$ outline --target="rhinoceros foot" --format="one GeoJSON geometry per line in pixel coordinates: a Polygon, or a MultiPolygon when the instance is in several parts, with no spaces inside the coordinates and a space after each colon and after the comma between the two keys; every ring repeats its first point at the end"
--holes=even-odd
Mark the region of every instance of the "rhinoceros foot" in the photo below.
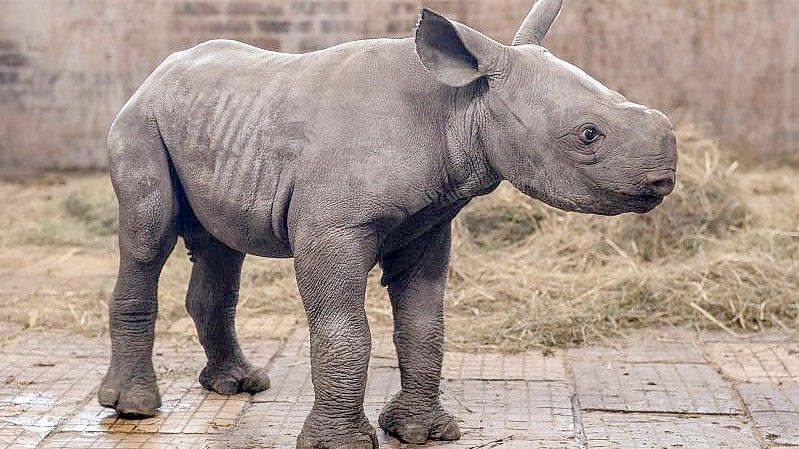
{"type": "Polygon", "coordinates": [[[306,420],[304,427],[297,440],[297,449],[378,449],[378,441],[375,429],[364,415],[351,432],[346,431],[348,427],[334,422],[331,418],[319,416],[312,411],[306,420]]]}
{"type": "Polygon", "coordinates": [[[137,419],[154,416],[161,405],[161,400],[154,373],[145,372],[121,372],[112,368],[107,373],[98,391],[98,401],[102,406],[114,409],[121,417],[137,419]]]}
{"type": "Polygon", "coordinates": [[[438,401],[416,400],[400,392],[384,408],[379,417],[379,425],[387,433],[406,443],[417,444],[425,444],[428,440],[451,441],[460,439],[461,433],[455,417],[444,410],[438,401]]]}
{"type": "Polygon", "coordinates": [[[268,389],[270,385],[270,381],[265,368],[256,368],[246,362],[242,362],[225,366],[213,366],[210,364],[205,367],[200,374],[199,379],[202,386],[207,389],[225,395],[230,395],[244,392],[254,394],[262,391],[268,389]]]}

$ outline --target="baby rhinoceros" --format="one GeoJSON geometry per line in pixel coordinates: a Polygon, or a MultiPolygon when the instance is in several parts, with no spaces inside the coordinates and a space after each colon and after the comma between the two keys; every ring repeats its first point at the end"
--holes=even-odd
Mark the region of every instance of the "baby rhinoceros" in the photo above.
{"type": "Polygon", "coordinates": [[[299,290],[308,317],[315,401],[296,442],[299,448],[377,448],[376,434],[364,413],[363,404],[371,339],[363,304],[367,273],[380,263],[394,312],[394,336],[403,387],[380,413],[379,426],[407,443],[458,439],[461,433],[454,417],[442,408],[439,396],[444,331],[442,311],[453,217],[474,197],[490,193],[505,179],[524,193],[563,210],[605,215],[649,211],[674,189],[677,147],[672,125],[663,113],[632,103],[539,46],[560,10],[561,0],[539,0],[528,15],[510,47],[425,8],[413,38],[357,41],[306,54],[275,53],[234,41],[215,40],[169,56],[123,107],[111,128],[108,143],[111,176],[120,207],[120,271],[110,303],[111,364],[98,393],[100,403],[126,416],[150,417],[161,404],[152,359],[158,276],[179,235],[189,248],[193,265],[186,303],[208,358],[199,380],[205,388],[224,394],[262,391],[270,385],[266,372],[247,361],[237,341],[234,322],[241,269],[245,254],[294,259],[299,290]]]}

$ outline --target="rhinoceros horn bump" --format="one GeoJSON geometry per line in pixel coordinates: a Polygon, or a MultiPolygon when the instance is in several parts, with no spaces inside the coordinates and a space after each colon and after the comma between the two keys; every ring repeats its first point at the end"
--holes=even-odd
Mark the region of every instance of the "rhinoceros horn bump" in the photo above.
{"type": "Polygon", "coordinates": [[[540,45],[562,8],[562,0],[538,0],[534,5],[518,31],[513,41],[514,46],[527,44],[540,45]]]}

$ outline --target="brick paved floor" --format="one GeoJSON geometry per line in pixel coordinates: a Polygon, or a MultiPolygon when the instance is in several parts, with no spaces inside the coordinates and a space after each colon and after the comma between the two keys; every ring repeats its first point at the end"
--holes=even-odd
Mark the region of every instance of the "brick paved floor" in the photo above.
{"type": "MultiPolygon", "coordinates": [[[[463,436],[458,443],[430,445],[437,448],[742,448],[770,448],[799,446],[799,342],[777,333],[737,341],[722,334],[698,334],[683,329],[647,331],[609,347],[596,346],[565,351],[531,352],[516,355],[446,353],[441,393],[445,406],[459,417],[463,436]]],[[[222,396],[203,391],[195,379],[204,362],[204,355],[195,341],[157,341],[155,362],[164,404],[157,417],[139,421],[122,420],[96,404],[94,394],[107,365],[107,341],[58,333],[25,332],[12,325],[0,325],[0,449],[84,449],[174,449],[291,448],[313,400],[306,329],[298,329],[285,343],[271,340],[246,343],[245,348],[255,362],[270,365],[272,388],[257,395],[222,396]]],[[[373,424],[382,406],[399,388],[399,372],[388,329],[375,329],[365,407],[373,424]]],[[[382,448],[408,447],[381,433],[382,448]]]]}

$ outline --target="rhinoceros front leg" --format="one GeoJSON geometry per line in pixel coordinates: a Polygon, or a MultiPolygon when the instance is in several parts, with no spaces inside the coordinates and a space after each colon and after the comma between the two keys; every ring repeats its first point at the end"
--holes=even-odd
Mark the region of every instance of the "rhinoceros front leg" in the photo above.
{"type": "Polygon", "coordinates": [[[378,447],[375,431],[364,414],[363,405],[371,343],[370,333],[364,309],[364,298],[367,274],[375,262],[374,240],[369,236],[364,236],[352,231],[339,231],[328,235],[310,232],[297,236],[294,250],[297,281],[307,315],[310,331],[312,380],[316,399],[296,443],[299,449],[370,449],[378,447]]]}
{"type": "Polygon", "coordinates": [[[422,444],[429,440],[456,440],[460,438],[460,430],[454,417],[443,409],[439,399],[444,333],[443,303],[450,248],[450,223],[446,223],[397,253],[381,261],[384,271],[384,283],[388,284],[394,315],[394,339],[399,361],[402,388],[384,408],[379,417],[379,424],[385,431],[408,443],[422,444]]]}

